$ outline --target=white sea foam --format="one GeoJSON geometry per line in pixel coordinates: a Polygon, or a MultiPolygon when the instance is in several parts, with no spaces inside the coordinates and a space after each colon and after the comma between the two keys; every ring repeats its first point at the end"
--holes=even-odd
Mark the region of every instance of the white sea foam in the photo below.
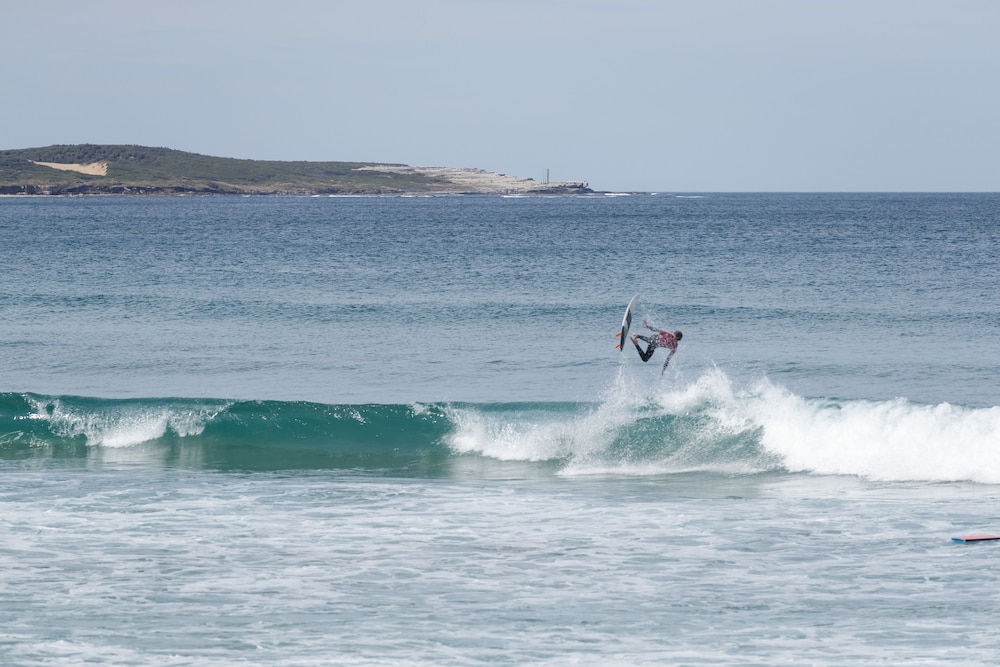
{"type": "Polygon", "coordinates": [[[565,457],[572,452],[572,443],[577,439],[573,421],[556,417],[546,420],[533,419],[529,417],[512,419],[509,413],[493,414],[473,409],[449,409],[449,415],[457,427],[448,439],[448,444],[456,453],[477,453],[501,460],[541,461],[565,457]]]}
{"type": "Polygon", "coordinates": [[[923,405],[900,398],[884,401],[807,399],[765,379],[745,389],[735,390],[722,373],[705,375],[689,389],[662,395],[659,402],[668,410],[689,407],[704,399],[712,418],[710,424],[723,430],[758,429],[761,449],[780,458],[783,467],[789,471],[823,474],[853,475],[879,481],[971,481],[983,483],[1000,483],[1000,407],[972,409],[947,404],[923,405]]]}
{"type": "Polygon", "coordinates": [[[172,407],[122,403],[99,409],[79,406],[63,399],[44,400],[31,398],[34,411],[32,418],[47,420],[54,435],[67,438],[84,437],[87,445],[114,448],[129,447],[163,438],[169,431],[181,437],[201,434],[207,423],[226,407],[217,405],[207,406],[176,406],[172,407]]]}
{"type": "Polygon", "coordinates": [[[806,399],[766,379],[738,388],[722,370],[711,369],[689,384],[644,393],[641,386],[621,372],[603,401],[589,409],[574,411],[485,411],[475,408],[451,410],[456,429],[447,443],[458,453],[475,452],[495,459],[532,461],[566,459],[563,474],[616,474],[645,475],[704,470],[730,474],[751,474],[773,469],[828,475],[851,475],[877,481],[968,481],[1000,484],[1000,407],[973,409],[946,404],[924,405],[901,399],[882,401],[806,399]]]}
{"type": "Polygon", "coordinates": [[[779,455],[789,471],[856,475],[875,480],[973,481],[983,483],[1000,483],[1000,408],[963,408],[944,403],[936,405],[921,405],[902,399],[887,401],[846,401],[842,402],[807,400],[777,386],[765,385],[746,403],[753,420],[763,427],[761,443],[769,451],[779,455]]]}

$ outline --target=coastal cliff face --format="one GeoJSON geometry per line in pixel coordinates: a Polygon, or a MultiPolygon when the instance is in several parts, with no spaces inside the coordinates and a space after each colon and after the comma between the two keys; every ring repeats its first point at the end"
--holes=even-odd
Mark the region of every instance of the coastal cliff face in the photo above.
{"type": "Polygon", "coordinates": [[[275,194],[486,194],[578,194],[592,192],[585,181],[543,182],[468,168],[412,167],[407,165],[334,162],[291,162],[244,160],[212,157],[162,148],[110,145],[77,145],[0,151],[0,195],[70,195],[275,194]]]}

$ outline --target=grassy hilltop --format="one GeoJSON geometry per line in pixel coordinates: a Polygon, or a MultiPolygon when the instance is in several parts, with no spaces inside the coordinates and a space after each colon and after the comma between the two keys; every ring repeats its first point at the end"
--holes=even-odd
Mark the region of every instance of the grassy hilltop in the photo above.
{"type": "Polygon", "coordinates": [[[532,193],[589,191],[585,183],[562,183],[546,184],[473,170],[435,170],[373,163],[264,161],[214,157],[168,149],[128,145],[102,145],[82,144],[0,151],[0,194],[373,194],[451,192],[525,192],[532,193]]]}

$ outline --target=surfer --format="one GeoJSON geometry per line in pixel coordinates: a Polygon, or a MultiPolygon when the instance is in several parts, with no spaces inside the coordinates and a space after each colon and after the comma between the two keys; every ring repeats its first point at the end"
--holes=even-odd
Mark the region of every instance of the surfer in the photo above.
{"type": "Polygon", "coordinates": [[[682,339],[683,335],[679,330],[672,333],[652,327],[644,320],[642,325],[651,331],[656,332],[654,336],[644,336],[637,334],[633,334],[632,341],[636,348],[643,362],[648,362],[656,349],[662,347],[670,350],[669,354],[664,364],[660,375],[662,376],[668,366],[670,360],[676,353],[679,341],[682,339]],[[644,352],[639,344],[639,340],[647,342],[647,348],[644,352]]]}

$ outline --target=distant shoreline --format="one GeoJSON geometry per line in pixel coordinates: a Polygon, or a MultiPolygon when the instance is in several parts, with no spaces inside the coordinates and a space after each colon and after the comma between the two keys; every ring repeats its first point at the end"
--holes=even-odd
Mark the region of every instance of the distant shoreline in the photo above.
{"type": "Polygon", "coordinates": [[[125,196],[217,195],[357,195],[454,194],[539,195],[593,193],[586,181],[540,181],[472,168],[420,167],[398,164],[340,162],[301,162],[265,161],[212,157],[170,149],[127,145],[99,145],[83,144],[0,151],[0,196],[40,196],[104,195],[125,196]]]}
{"type": "Polygon", "coordinates": [[[281,197],[307,199],[396,198],[416,198],[453,197],[457,198],[484,197],[511,198],[535,198],[577,196],[604,197],[608,198],[630,196],[652,196],[658,193],[644,192],[614,193],[610,192],[592,191],[587,193],[567,192],[536,192],[523,194],[480,192],[444,192],[426,193],[420,192],[335,194],[281,193],[215,193],[193,192],[161,193],[153,192],[131,193],[102,193],[98,192],[49,194],[0,193],[0,199],[36,199],[95,198],[275,198],[281,197]]]}

